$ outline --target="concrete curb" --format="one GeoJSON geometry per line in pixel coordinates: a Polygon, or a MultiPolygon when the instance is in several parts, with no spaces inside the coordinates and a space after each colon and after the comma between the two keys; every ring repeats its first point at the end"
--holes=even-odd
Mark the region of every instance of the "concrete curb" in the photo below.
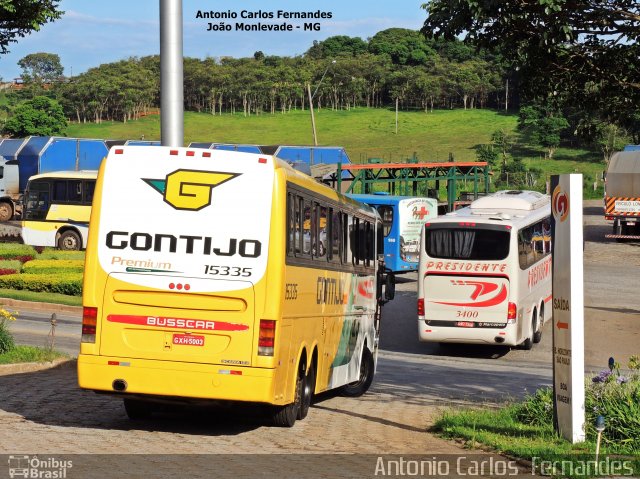
{"type": "Polygon", "coordinates": [[[53,313],[75,313],[81,315],[82,313],[82,306],[73,306],[42,302],[26,301],[0,297],[0,305],[7,307],[14,308],[19,312],[22,309],[41,311],[45,311],[53,313]]]}
{"type": "Polygon", "coordinates": [[[61,369],[59,368],[70,369],[76,367],[76,359],[60,358],[49,362],[41,362],[6,364],[0,365],[0,376],[23,373],[34,372],[51,369],[61,369]]]}

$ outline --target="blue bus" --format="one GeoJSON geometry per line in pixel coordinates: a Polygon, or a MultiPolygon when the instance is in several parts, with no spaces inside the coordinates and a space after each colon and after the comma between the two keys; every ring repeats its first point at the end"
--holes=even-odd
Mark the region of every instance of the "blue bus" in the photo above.
{"type": "Polygon", "coordinates": [[[400,273],[418,270],[420,236],[422,227],[429,219],[437,217],[438,209],[438,200],[424,197],[398,196],[378,193],[376,194],[349,194],[348,196],[360,202],[365,203],[377,209],[383,221],[384,243],[384,259],[386,268],[395,273],[400,273]]]}

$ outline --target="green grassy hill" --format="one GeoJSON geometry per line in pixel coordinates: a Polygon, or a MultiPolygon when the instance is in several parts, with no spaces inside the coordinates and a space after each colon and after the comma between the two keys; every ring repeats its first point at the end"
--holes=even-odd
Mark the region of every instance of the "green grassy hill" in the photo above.
{"type": "MultiPolygon", "coordinates": [[[[489,143],[493,131],[504,129],[516,134],[517,116],[490,110],[444,110],[427,113],[420,111],[400,112],[398,134],[395,134],[395,112],[391,110],[359,108],[348,111],[334,111],[323,109],[316,112],[316,125],[319,145],[344,146],[353,163],[365,162],[368,158],[380,158],[392,162],[402,161],[415,155],[422,161],[446,161],[451,153],[456,161],[472,161],[476,159],[474,145],[489,143]]],[[[245,117],[240,114],[216,116],[204,113],[185,112],[185,144],[194,141],[205,141],[227,143],[312,145],[310,112],[297,110],[286,114],[265,114],[245,117]]],[[[511,152],[524,160],[526,164],[542,169],[547,174],[582,172],[585,176],[585,182],[591,184],[604,168],[599,152],[561,147],[552,160],[544,159],[543,149],[520,143],[511,152]]],[[[105,122],[101,124],[71,124],[66,132],[68,136],[75,137],[160,140],[160,115],[149,115],[139,120],[128,122],[105,122]]]]}

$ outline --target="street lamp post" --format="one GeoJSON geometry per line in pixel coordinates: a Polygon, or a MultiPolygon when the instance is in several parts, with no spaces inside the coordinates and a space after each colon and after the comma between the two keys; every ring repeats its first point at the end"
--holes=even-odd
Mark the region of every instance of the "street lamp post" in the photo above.
{"type": "Polygon", "coordinates": [[[160,0],[160,49],[161,91],[161,142],[162,146],[180,147],[184,145],[183,81],[183,29],[182,0],[160,0]]]}
{"type": "Polygon", "coordinates": [[[312,132],[313,136],[314,146],[318,146],[315,119],[314,113],[313,100],[330,66],[336,63],[336,60],[332,60],[332,61],[326,68],[320,80],[313,93],[311,93],[311,86],[309,82],[307,85],[307,89],[309,100],[312,128],[312,132]]]}

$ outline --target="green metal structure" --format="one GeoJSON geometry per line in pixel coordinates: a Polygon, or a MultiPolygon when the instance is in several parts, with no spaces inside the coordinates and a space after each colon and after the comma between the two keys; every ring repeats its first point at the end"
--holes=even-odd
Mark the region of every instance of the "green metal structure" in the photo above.
{"type": "Polygon", "coordinates": [[[336,173],[337,191],[348,193],[357,193],[370,194],[380,190],[396,195],[418,196],[428,191],[428,196],[437,198],[441,183],[446,182],[447,197],[446,202],[447,211],[454,211],[459,204],[467,204],[472,198],[466,197],[458,197],[458,182],[472,183],[474,190],[465,192],[468,196],[473,194],[473,200],[480,194],[489,194],[489,182],[490,168],[487,162],[445,162],[423,163],[412,160],[406,163],[379,163],[377,159],[372,159],[366,164],[344,164],[338,163],[336,173]],[[354,178],[343,178],[343,171],[349,171],[354,178]],[[343,182],[351,183],[345,189],[343,182]]]}

